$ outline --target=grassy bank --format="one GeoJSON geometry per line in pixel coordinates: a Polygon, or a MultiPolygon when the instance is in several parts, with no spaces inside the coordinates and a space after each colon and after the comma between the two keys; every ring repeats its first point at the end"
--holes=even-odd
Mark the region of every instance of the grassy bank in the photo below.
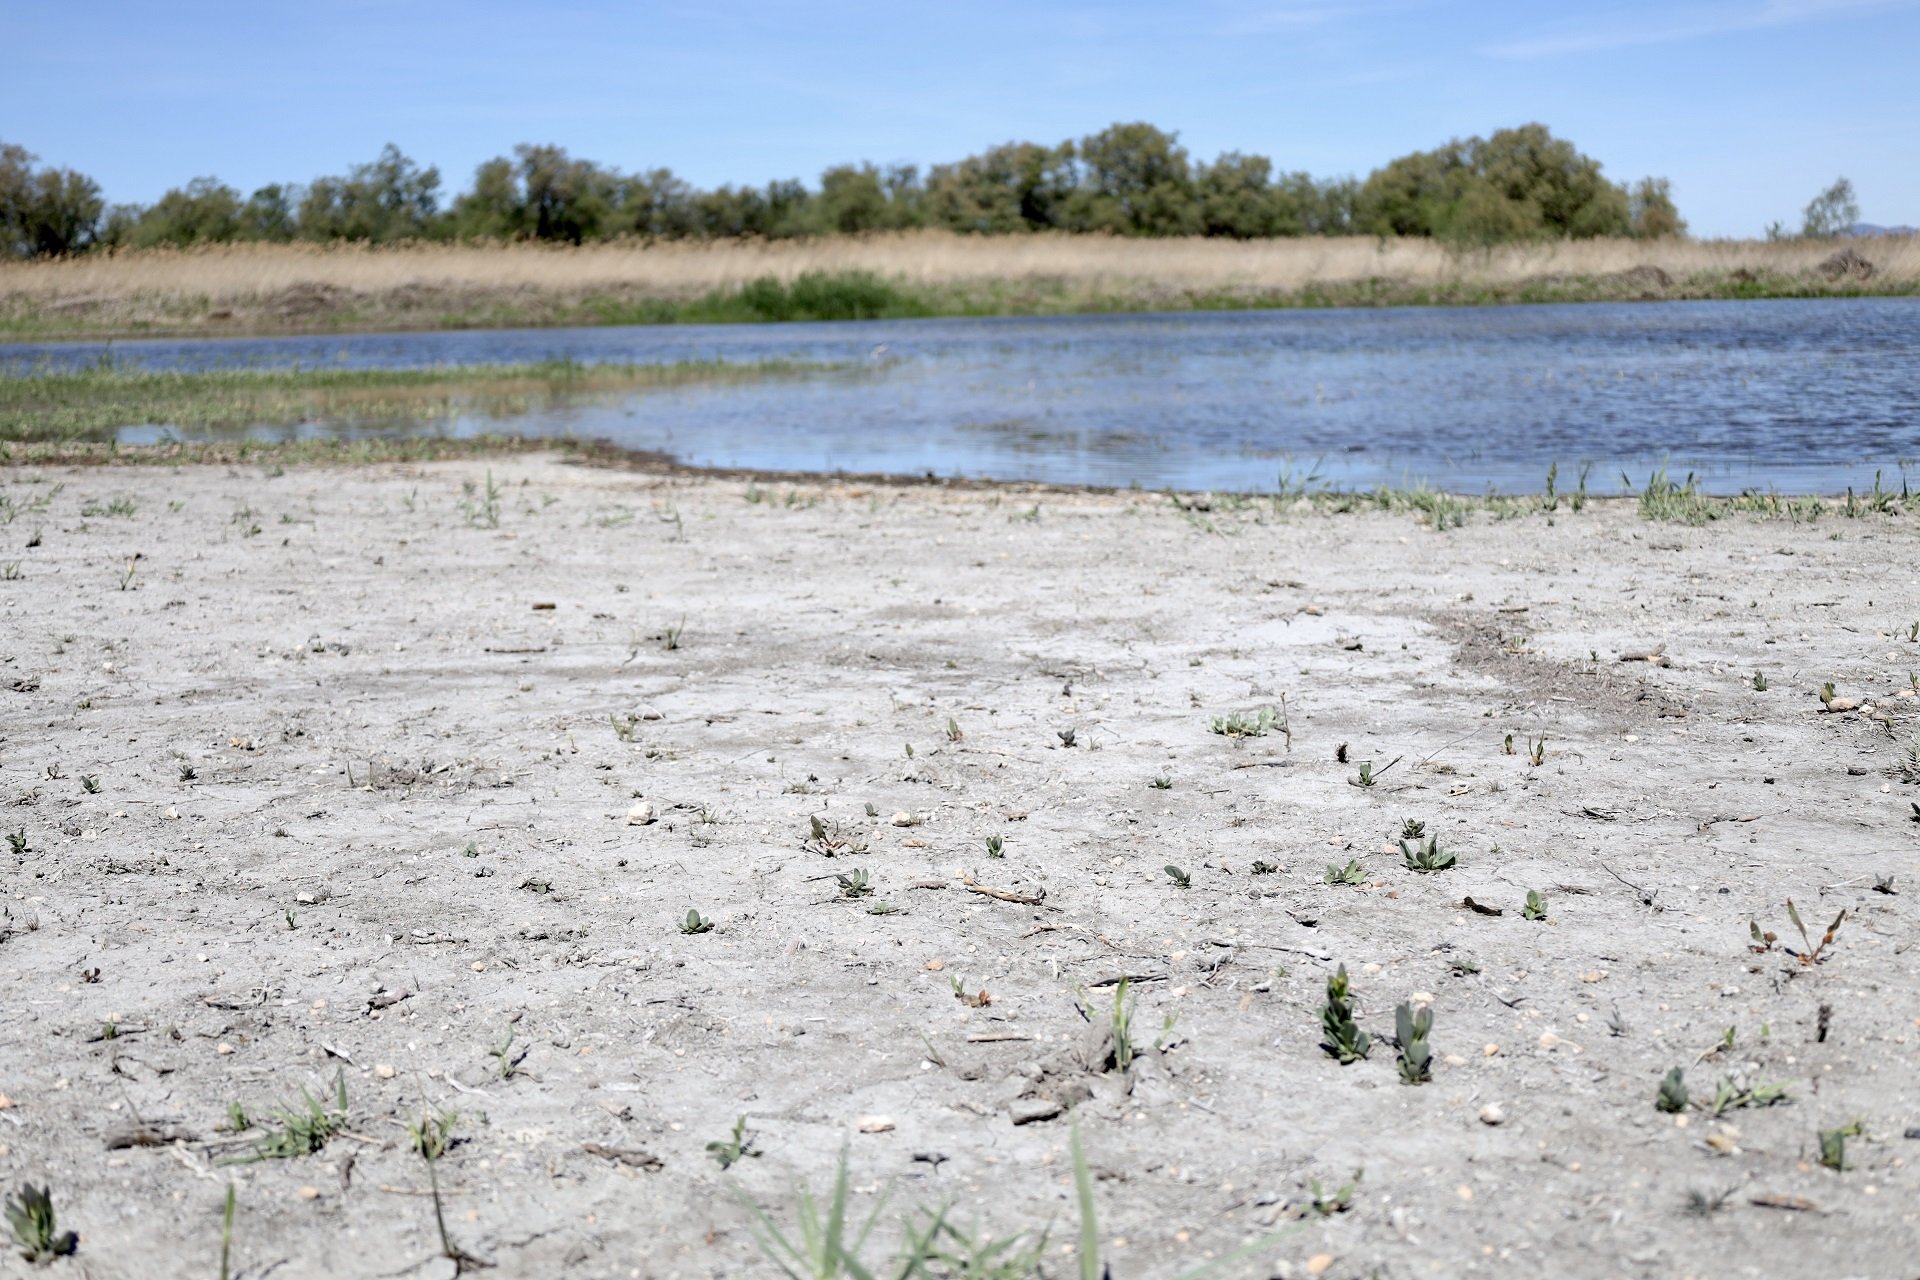
{"type": "Polygon", "coordinates": [[[1145,240],[1059,235],[983,238],[923,232],[801,241],[586,245],[436,245],[393,248],[241,245],[186,252],[154,251],[0,265],[0,337],[18,339],[127,334],[206,334],[658,323],[701,323],[1348,306],[1454,305],[1611,300],[1920,294],[1920,241],[1905,239],[1854,242],[1590,241],[1519,245],[1472,253],[1451,252],[1430,241],[1309,238],[1244,242],[1210,239],[1145,240]]]}
{"type": "Polygon", "coordinates": [[[73,371],[41,372],[0,380],[0,441],[102,441],[125,426],[160,425],[184,431],[218,431],[319,421],[369,424],[431,421],[462,415],[508,417],[581,396],[703,383],[726,383],[822,372],[834,366],[794,362],[635,364],[585,364],[565,360],[534,363],[405,369],[250,369],[195,372],[147,370],[104,364],[73,371]]]}

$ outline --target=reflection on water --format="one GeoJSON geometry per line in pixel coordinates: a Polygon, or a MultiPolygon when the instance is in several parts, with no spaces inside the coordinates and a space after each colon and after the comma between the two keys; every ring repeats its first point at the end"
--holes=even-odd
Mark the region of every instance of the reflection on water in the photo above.
{"type": "MultiPolygon", "coordinates": [[[[701,466],[1026,478],[1118,486],[1273,489],[1284,472],[1350,488],[1423,481],[1456,490],[1538,490],[1557,461],[1564,486],[1589,462],[1595,488],[1613,490],[1623,469],[1640,482],[1653,466],[1700,473],[1712,489],[1832,490],[1870,484],[1877,468],[1897,484],[1901,463],[1920,457],[1920,299],[1811,300],[939,320],[789,325],[608,328],[0,346],[0,372],[99,359],[190,369],[252,365],[408,366],[569,358],[585,361],[793,360],[845,362],[858,372],[723,386],[684,386],[610,398],[551,402],[525,418],[458,417],[421,425],[436,434],[500,430],[607,438],[701,466]]],[[[257,434],[355,434],[364,428],[336,422],[257,434]]],[[[129,442],[157,438],[163,430],[149,423],[123,432],[129,442]]]]}

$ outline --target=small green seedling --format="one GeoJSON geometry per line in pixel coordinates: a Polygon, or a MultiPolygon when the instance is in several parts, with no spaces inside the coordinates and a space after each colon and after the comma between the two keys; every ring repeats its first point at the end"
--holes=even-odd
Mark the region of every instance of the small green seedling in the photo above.
{"type": "Polygon", "coordinates": [[[1712,1117],[1717,1118],[1728,1111],[1749,1108],[1763,1108],[1792,1101],[1785,1085],[1762,1083],[1751,1085],[1737,1078],[1723,1078],[1716,1086],[1713,1098],[1699,1104],[1712,1117]]]}
{"type": "Polygon", "coordinates": [[[1432,1007],[1423,1007],[1416,1013],[1410,1004],[1402,1003],[1396,1007],[1396,1038],[1398,1042],[1397,1064],[1402,1083],[1419,1084],[1430,1080],[1432,1054],[1428,1039],[1433,1020],[1432,1007]]]}
{"type": "Polygon", "coordinates": [[[1864,1135],[1864,1125],[1862,1121],[1856,1120],[1844,1126],[1818,1131],[1819,1162],[1822,1166],[1837,1172],[1845,1171],[1850,1168],[1845,1159],[1846,1138],[1864,1135]]]}
{"type": "Polygon", "coordinates": [[[1329,885],[1354,886],[1367,883],[1368,876],[1357,859],[1350,859],[1344,866],[1334,863],[1327,863],[1324,882],[1329,885]]]}
{"type": "Polygon", "coordinates": [[[946,725],[946,738],[949,743],[958,743],[964,738],[964,734],[954,717],[949,716],[946,725]]]}
{"type": "Polygon", "coordinates": [[[690,908],[679,926],[680,934],[691,936],[711,932],[715,927],[712,919],[702,916],[697,909],[690,908]]]}
{"type": "Polygon", "coordinates": [[[1281,717],[1272,707],[1265,707],[1253,712],[1235,712],[1223,717],[1214,717],[1210,722],[1210,732],[1235,740],[1264,736],[1281,723],[1281,717]]]}
{"type": "Polygon", "coordinates": [[[985,843],[987,855],[991,858],[998,859],[1004,859],[1004,846],[1002,837],[998,835],[987,836],[985,843]]]}
{"type": "Polygon", "coordinates": [[[1528,763],[1530,767],[1538,767],[1544,764],[1546,756],[1546,738],[1544,736],[1530,740],[1528,763]]]}
{"type": "Polygon", "coordinates": [[[1151,779],[1149,784],[1153,789],[1166,790],[1171,789],[1173,784],[1170,776],[1164,775],[1160,775],[1151,779]]]}
{"type": "Polygon", "coordinates": [[[716,1161],[724,1172],[744,1157],[758,1157],[761,1153],[753,1147],[751,1135],[747,1132],[745,1115],[739,1115],[727,1139],[712,1141],[706,1144],[706,1150],[716,1161]]]}
{"type": "Polygon", "coordinates": [[[1417,843],[1402,839],[1399,843],[1405,865],[1410,870],[1423,873],[1436,872],[1454,867],[1457,860],[1453,852],[1440,848],[1436,837],[1430,837],[1423,843],[1417,843]]]}
{"type": "Polygon", "coordinates": [[[26,1261],[38,1264],[75,1253],[79,1239],[76,1233],[59,1231],[49,1187],[23,1183],[17,1195],[5,1203],[5,1215],[15,1246],[26,1261]]]}
{"type": "Polygon", "coordinates": [[[178,777],[181,782],[192,782],[196,780],[198,776],[195,768],[191,765],[182,765],[178,772],[178,777]]]}
{"type": "Polygon", "coordinates": [[[230,1181],[227,1188],[222,1217],[222,1236],[219,1272],[220,1280],[230,1280],[231,1270],[231,1250],[234,1220],[237,1204],[237,1194],[235,1185],[230,1181]]]}
{"type": "Polygon", "coordinates": [[[1310,1181],[1311,1198],[1302,1216],[1332,1217],[1350,1210],[1359,1184],[1363,1177],[1363,1170],[1356,1170],[1351,1180],[1332,1192],[1325,1191],[1317,1179],[1310,1181]]]}
{"type": "Polygon", "coordinates": [[[1426,835],[1426,825],[1424,821],[1409,818],[1402,821],[1401,838],[1407,840],[1420,840],[1426,835]]]}
{"type": "Polygon", "coordinates": [[[1360,788],[1373,788],[1385,774],[1405,757],[1397,757],[1386,765],[1376,769],[1371,761],[1364,761],[1359,764],[1356,777],[1349,780],[1349,784],[1360,788]]]}
{"type": "Polygon", "coordinates": [[[1511,756],[1516,754],[1516,748],[1513,734],[1510,732],[1504,735],[1503,744],[1503,754],[1511,756]]]}
{"type": "Polygon", "coordinates": [[[870,895],[872,891],[868,870],[862,868],[858,868],[837,875],[836,880],[844,897],[854,899],[870,895]]]}
{"type": "Polygon", "coordinates": [[[1752,677],[1752,687],[1755,692],[1763,692],[1767,691],[1769,687],[1769,683],[1764,673],[1755,672],[1752,677]]]}
{"type": "Polygon", "coordinates": [[[1793,902],[1789,897],[1786,904],[1790,919],[1801,935],[1804,949],[1796,953],[1789,948],[1787,953],[1795,955],[1802,965],[1809,966],[1824,963],[1826,949],[1835,941],[1838,931],[1849,913],[1843,908],[1827,928],[1817,946],[1811,940],[1793,902]]]}
{"type": "Polygon", "coordinates": [[[1681,1066],[1674,1066],[1663,1078],[1656,1094],[1655,1105],[1657,1110],[1669,1114],[1681,1114],[1689,1106],[1690,1096],[1681,1066]]]}
{"type": "Polygon", "coordinates": [[[97,775],[84,774],[80,776],[80,781],[83,791],[88,794],[99,794],[102,788],[97,775]]]}
{"type": "Polygon", "coordinates": [[[1530,921],[1543,921],[1547,919],[1547,911],[1545,899],[1538,891],[1529,889],[1522,910],[1523,918],[1530,921]]]}
{"type": "Polygon", "coordinates": [[[487,1052],[496,1060],[498,1075],[503,1080],[510,1080],[520,1073],[520,1067],[530,1052],[530,1046],[515,1052],[515,1033],[510,1025],[500,1044],[487,1052]]]}
{"type": "Polygon", "coordinates": [[[333,1136],[345,1128],[348,1116],[348,1096],[342,1071],[336,1075],[336,1095],[332,1106],[326,1105],[303,1087],[300,1106],[277,1106],[268,1122],[266,1135],[256,1144],[252,1152],[232,1163],[249,1163],[269,1159],[293,1159],[320,1151],[333,1136]]]}
{"type": "Polygon", "coordinates": [[[1162,869],[1175,886],[1183,890],[1191,887],[1191,878],[1189,873],[1177,866],[1169,864],[1162,869]]]}
{"type": "Polygon", "coordinates": [[[24,856],[29,850],[29,840],[23,828],[6,834],[10,852],[16,856],[24,856]]]}
{"type": "Polygon", "coordinates": [[[1115,986],[1113,1003],[1110,1012],[1110,1027],[1112,1035],[1115,1069],[1125,1073],[1138,1053],[1131,1032],[1131,1024],[1135,1003],[1130,979],[1123,977],[1115,986]]]}
{"type": "Polygon", "coordinates": [[[1354,1019],[1348,975],[1343,963],[1327,981],[1327,1000],[1320,1017],[1324,1038],[1320,1047],[1343,1066],[1366,1058],[1372,1041],[1370,1035],[1359,1028],[1354,1019]]]}
{"type": "Polygon", "coordinates": [[[1250,867],[1250,873],[1256,875],[1272,874],[1280,870],[1279,865],[1268,860],[1260,859],[1253,862],[1250,867]]]}

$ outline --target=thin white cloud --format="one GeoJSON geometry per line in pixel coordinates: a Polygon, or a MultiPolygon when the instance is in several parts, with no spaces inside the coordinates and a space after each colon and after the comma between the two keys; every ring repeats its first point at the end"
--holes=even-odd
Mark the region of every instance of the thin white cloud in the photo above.
{"type": "Polygon", "coordinates": [[[1512,60],[1527,60],[1679,42],[1780,27],[1878,10],[1913,8],[1913,0],[1770,0],[1762,5],[1745,4],[1702,9],[1664,23],[1640,20],[1609,26],[1574,29],[1491,45],[1481,51],[1487,56],[1512,60]]]}

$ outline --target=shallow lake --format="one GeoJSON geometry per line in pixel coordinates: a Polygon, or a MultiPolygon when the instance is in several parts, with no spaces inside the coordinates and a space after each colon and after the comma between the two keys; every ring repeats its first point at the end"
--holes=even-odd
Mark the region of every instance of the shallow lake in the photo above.
{"type": "MultiPolygon", "coordinates": [[[[527,417],[435,419],[418,430],[454,434],[494,431],[601,437],[693,464],[761,469],[984,476],[1123,486],[1267,490],[1308,477],[1342,488],[1425,483],[1458,491],[1540,491],[1551,463],[1567,489],[1588,466],[1595,491],[1617,492],[1624,471],[1639,485],[1659,465],[1723,493],[1750,487],[1829,492],[1920,479],[1920,299],[1808,300],[957,319],[816,324],[595,328],[0,345],[0,373],[112,359],[152,367],[316,366],[393,367],[571,358],[582,362],[776,359],[846,362],[849,371],[739,385],[686,387],[559,403],[527,417]]],[[[392,424],[317,423],[259,430],[261,438],[394,432],[392,424]]],[[[170,435],[164,424],[129,424],[120,437],[134,443],[170,435]]]]}

